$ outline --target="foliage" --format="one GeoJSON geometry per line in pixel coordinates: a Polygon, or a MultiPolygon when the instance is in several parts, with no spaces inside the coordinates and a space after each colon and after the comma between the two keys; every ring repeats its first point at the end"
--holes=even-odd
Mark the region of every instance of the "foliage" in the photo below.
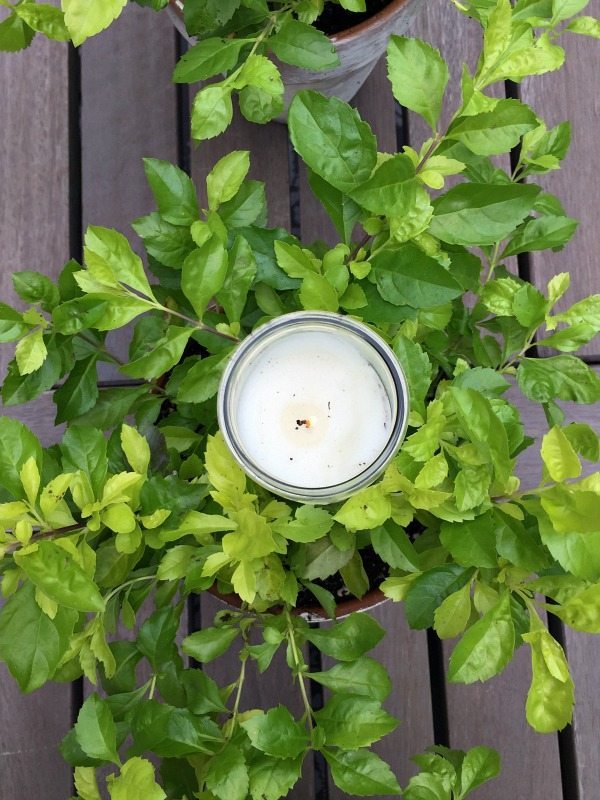
{"type": "MultiPolygon", "coordinates": [[[[326,0],[185,0],[183,16],[188,35],[199,39],[180,59],[173,76],[175,82],[188,84],[209,80],[213,81],[197,92],[192,109],[192,133],[195,139],[207,139],[218,135],[230,125],[233,113],[232,94],[238,94],[241,114],[251,121],[265,124],[284,109],[284,88],[278,68],[267,56],[272,55],[280,62],[313,71],[331,70],[339,65],[339,59],[330,40],[315,24],[323,11],[326,0]]],[[[0,22],[0,51],[17,51],[28,47],[37,32],[57,41],[71,41],[78,46],[110,25],[124,10],[128,0],[61,0],[60,8],[35,0],[2,0],[0,5],[9,9],[9,15],[0,22]]],[[[365,12],[365,0],[328,0],[351,12],[365,12]]],[[[168,0],[134,0],[140,5],[159,10],[168,6],[168,0]]]]}
{"type": "MultiPolygon", "coordinates": [[[[369,746],[398,725],[382,706],[391,685],[383,667],[368,655],[384,634],[373,618],[357,614],[317,630],[293,612],[307,591],[334,616],[336,601],[323,582],[339,573],[353,595],[367,592],[361,554],[371,547],[388,570],[382,590],[403,605],[410,625],[458,640],[450,657],[449,679],[465,684],[494,677],[524,643],[532,652],[532,682],[525,706],[528,722],[540,732],[562,729],[571,719],[574,691],[565,655],[542,622],[547,610],[577,630],[598,633],[600,595],[600,474],[583,476],[583,461],[598,461],[599,435],[584,423],[565,424],[560,401],[594,403],[600,399],[600,379],[574,352],[600,330],[600,296],[557,306],[570,285],[567,273],[554,276],[543,293],[507,269],[509,256],[565,246],[577,227],[558,201],[535,184],[535,176],[558,168],[569,144],[566,123],[549,130],[533,110],[519,100],[500,100],[485,91],[492,83],[558,69],[565,54],[555,41],[560,32],[595,30],[585,17],[570,22],[560,10],[499,1],[468,6],[484,27],[482,52],[475,74],[463,68],[461,101],[448,126],[438,127],[449,74],[438,52],[425,42],[394,36],[388,48],[389,76],[398,101],[423,116],[434,134],[419,149],[380,153],[372,130],[347,103],[301,92],[290,106],[291,142],[309,169],[310,184],[334,222],[341,240],[334,248],[301,242],[285,230],[267,228],[264,185],[248,178],[249,153],[237,150],[215,164],[206,181],[204,210],[191,180],[178,167],[150,158],[144,164],[158,209],[133,223],[146,251],[148,272],[122,233],[92,226],[85,236],[84,265],[68,262],[55,285],[36,271],[16,273],[14,283],[26,310],[0,305],[0,341],[17,343],[1,393],[6,406],[27,402],[56,387],[57,421],[68,423],[61,443],[44,449],[30,430],[12,418],[0,418],[0,571],[5,604],[0,614],[0,655],[25,692],[84,674],[99,690],[88,698],[61,751],[75,769],[79,799],[97,800],[96,767],[116,766],[107,783],[112,800],[167,797],[236,800],[283,797],[297,781],[309,750],[321,751],[340,790],[363,796],[400,793],[396,778],[369,746]],[[217,428],[214,397],[227,359],[244,335],[275,316],[302,308],[347,312],[373,326],[390,343],[406,370],[411,392],[409,431],[401,450],[379,482],[342,503],[322,508],[284,503],[250,481],[234,462],[217,428]],[[243,690],[249,669],[266,672],[275,656],[285,658],[303,703],[299,719],[286,708],[247,709],[243,690]],[[219,613],[211,626],[178,638],[186,597],[214,588],[241,598],[241,609],[219,613]],[[549,430],[538,443],[529,437],[507,392],[511,383],[545,410],[549,430]],[[223,687],[196,666],[219,659],[234,647],[240,658],[239,678],[223,687]],[[539,486],[521,488],[514,468],[521,452],[538,446],[544,466],[539,486]],[[110,362],[133,384],[98,390],[97,365],[110,362]],[[127,360],[111,353],[107,333],[133,323],[127,360]],[[302,649],[307,642],[335,661],[328,670],[311,674],[302,649]],[[310,706],[309,679],[331,692],[322,710],[310,706]],[[518,161],[510,175],[490,159],[519,146],[518,161]],[[548,358],[531,357],[539,341],[559,352],[548,358]],[[147,753],[162,759],[158,783],[147,753]],[[446,177],[458,175],[459,182],[446,189],[446,177]]],[[[404,794],[459,800],[498,770],[495,754],[482,747],[460,755],[436,748],[416,760],[425,772],[412,779],[404,794]]]]}

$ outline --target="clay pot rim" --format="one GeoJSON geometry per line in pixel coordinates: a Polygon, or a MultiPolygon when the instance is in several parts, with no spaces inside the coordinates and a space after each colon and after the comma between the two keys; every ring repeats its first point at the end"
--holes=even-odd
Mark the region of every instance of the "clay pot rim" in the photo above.
{"type": "MultiPolygon", "coordinates": [[[[352,596],[336,604],[337,613],[335,620],[340,619],[354,612],[364,612],[388,600],[380,588],[375,588],[370,590],[360,599],[352,596]]],[[[296,616],[305,616],[309,622],[327,622],[334,621],[321,606],[316,606],[301,607],[292,609],[292,614],[296,616]]],[[[218,591],[214,583],[207,591],[218,600],[235,609],[241,609],[242,602],[239,596],[234,593],[224,594],[218,591]]],[[[274,606],[263,613],[280,613],[282,606],[274,606]]]]}
{"type": "MultiPolygon", "coordinates": [[[[389,4],[378,12],[362,22],[328,37],[334,45],[351,42],[368,31],[376,31],[385,25],[391,17],[403,7],[409,4],[410,0],[390,0],[389,4]]],[[[178,15],[183,16],[183,8],[184,0],[169,0],[169,4],[178,15]]]]}

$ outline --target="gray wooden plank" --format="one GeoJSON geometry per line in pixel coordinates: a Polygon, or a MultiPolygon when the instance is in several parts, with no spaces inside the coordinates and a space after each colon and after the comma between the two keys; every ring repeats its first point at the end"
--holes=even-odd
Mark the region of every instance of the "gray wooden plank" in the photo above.
{"type": "Polygon", "coordinates": [[[576,753],[579,800],[597,800],[600,775],[600,750],[597,745],[600,740],[600,694],[598,690],[598,675],[597,666],[600,661],[600,637],[582,634],[566,628],[565,633],[565,646],[575,686],[576,701],[573,726],[576,753]]]}
{"type": "MultiPolygon", "coordinates": [[[[0,106],[3,112],[0,127],[3,145],[0,157],[0,241],[2,245],[2,268],[0,272],[0,298],[12,303],[11,272],[32,268],[55,276],[69,255],[68,110],[68,54],[65,47],[44,41],[40,37],[25,53],[0,55],[0,106]]],[[[26,697],[21,696],[14,681],[2,666],[0,673],[0,791],[2,797],[20,800],[43,796],[49,800],[62,800],[70,794],[70,772],[57,751],[58,744],[70,726],[70,686],[54,685],[26,697]]],[[[52,434],[53,412],[38,418],[38,433],[49,439],[52,434]]],[[[0,356],[0,374],[4,374],[9,349],[3,346],[0,356]]]]}
{"type": "MultiPolygon", "coordinates": [[[[562,308],[583,296],[600,290],[600,271],[598,267],[598,254],[600,250],[600,227],[597,223],[597,171],[593,158],[600,126],[600,56],[598,52],[598,43],[585,37],[566,35],[561,41],[567,53],[566,65],[560,72],[524,80],[521,89],[521,98],[539,111],[549,127],[566,120],[572,122],[572,142],[561,170],[540,177],[539,181],[547,190],[556,194],[564,205],[567,214],[580,220],[581,224],[572,241],[560,252],[545,251],[531,256],[532,279],[542,288],[555,273],[567,271],[571,273],[571,292],[560,302],[562,308]]],[[[600,357],[600,342],[598,336],[594,341],[584,347],[581,352],[589,356],[600,357]]],[[[600,13],[600,0],[591,0],[584,13],[598,17],[600,13]]]]}
{"type": "Polygon", "coordinates": [[[18,419],[30,428],[40,440],[43,446],[49,446],[59,441],[65,429],[65,425],[55,426],[54,421],[56,413],[56,407],[52,400],[51,392],[47,392],[24,406],[2,407],[1,412],[3,416],[18,419]]]}
{"type": "MultiPolygon", "coordinates": [[[[0,297],[3,301],[25,307],[12,290],[11,273],[21,270],[38,270],[55,276],[69,256],[68,107],[67,50],[39,38],[24,53],[0,53],[0,94],[2,149],[0,157],[0,239],[2,246],[2,258],[0,266],[0,297]]],[[[11,356],[9,347],[3,346],[0,350],[0,376],[4,375],[6,364],[11,356]]]]}
{"type": "MultiPolygon", "coordinates": [[[[131,229],[131,222],[154,209],[155,204],[145,178],[142,157],[153,157],[177,163],[177,115],[176,90],[170,79],[176,59],[174,29],[167,14],[157,14],[130,2],[118,21],[100,36],[88,40],[81,49],[82,104],[81,109],[82,165],[82,206],[84,231],[89,224],[115,228],[129,237],[135,249],[142,251],[141,242],[131,229]]],[[[121,357],[126,357],[130,328],[110,333],[107,339],[109,349],[121,357]]],[[[123,377],[112,365],[100,364],[99,375],[103,381],[123,377]]]]}

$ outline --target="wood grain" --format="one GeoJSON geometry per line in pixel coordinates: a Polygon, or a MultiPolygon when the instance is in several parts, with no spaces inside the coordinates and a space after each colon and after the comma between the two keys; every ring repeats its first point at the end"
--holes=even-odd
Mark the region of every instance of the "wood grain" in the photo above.
{"type": "MultiPolygon", "coordinates": [[[[12,290],[12,273],[21,270],[37,270],[54,277],[69,257],[68,100],[67,50],[59,45],[45,41],[39,36],[26,52],[0,54],[0,132],[2,139],[0,158],[0,239],[2,246],[0,266],[0,300],[25,307],[12,290]]],[[[12,356],[11,347],[1,346],[0,351],[0,377],[4,376],[6,364],[12,356]]]]}
{"type": "MultiPolygon", "coordinates": [[[[571,273],[571,290],[561,302],[562,308],[588,294],[600,291],[600,227],[597,220],[598,170],[595,154],[600,126],[600,57],[598,42],[585,37],[566,34],[561,41],[567,53],[566,64],[559,72],[529,79],[523,82],[520,96],[538,112],[549,127],[569,119],[572,124],[571,146],[560,170],[540,177],[539,183],[561,200],[568,215],[580,220],[581,224],[572,241],[560,253],[545,252],[532,255],[532,279],[542,288],[555,273],[567,271],[571,273]]],[[[595,358],[600,358],[600,342],[598,338],[584,347],[581,352],[595,358]]],[[[597,17],[600,15],[600,0],[591,0],[584,13],[597,17]]]]}
{"type": "MultiPolygon", "coordinates": [[[[82,210],[84,231],[89,224],[114,228],[128,236],[137,252],[143,252],[142,244],[131,228],[131,222],[155,209],[155,203],[145,178],[142,160],[146,156],[177,163],[177,115],[176,92],[171,76],[175,61],[175,31],[166,14],[158,14],[130,3],[118,21],[100,35],[87,41],[81,49],[82,104],[81,109],[82,165],[82,210]]],[[[126,359],[130,332],[129,328],[110,333],[107,339],[109,350],[126,359]]],[[[109,364],[99,364],[99,376],[103,382],[124,376],[109,364]]]]}
{"type": "MultiPolygon", "coordinates": [[[[18,270],[36,270],[55,276],[69,256],[68,103],[68,53],[66,47],[43,40],[40,36],[24,53],[0,55],[0,94],[2,150],[0,156],[0,241],[2,245],[2,260],[0,274],[0,298],[8,303],[15,300],[11,285],[11,273],[18,270]]],[[[26,697],[21,696],[14,681],[2,666],[0,673],[0,796],[16,800],[43,797],[48,800],[64,800],[71,792],[70,771],[58,752],[58,744],[70,726],[71,703],[69,685],[54,685],[26,697]]],[[[47,439],[51,438],[54,413],[45,397],[41,404],[48,411],[38,417],[31,404],[25,411],[24,417],[35,422],[38,434],[47,439]]],[[[2,347],[0,354],[0,375],[4,374],[10,348],[2,347]]]]}

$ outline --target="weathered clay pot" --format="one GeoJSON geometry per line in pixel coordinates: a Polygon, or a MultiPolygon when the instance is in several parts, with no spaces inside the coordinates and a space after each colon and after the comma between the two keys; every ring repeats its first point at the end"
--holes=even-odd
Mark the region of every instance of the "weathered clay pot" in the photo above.
{"type": "MultiPolygon", "coordinates": [[[[356,94],[372,71],[386,48],[389,37],[393,34],[402,34],[407,28],[416,10],[424,0],[391,0],[388,6],[365,21],[330,37],[337,51],[341,62],[339,67],[325,72],[313,72],[284,64],[278,63],[286,89],[285,95],[286,109],[297,91],[304,89],[310,89],[348,101],[356,94]]],[[[183,8],[184,0],[170,0],[170,12],[177,28],[190,41],[196,41],[187,36],[183,22],[183,8]]],[[[285,114],[278,121],[285,121],[285,114]]]]}
{"type": "MultiPolygon", "coordinates": [[[[360,599],[352,596],[339,602],[336,607],[336,621],[342,619],[354,612],[360,612],[370,610],[384,603],[388,600],[380,589],[372,589],[360,599]]],[[[303,617],[309,622],[324,622],[332,620],[321,606],[311,606],[294,609],[293,613],[303,617]]],[[[208,591],[217,599],[227,606],[237,609],[241,608],[242,602],[237,594],[221,594],[214,584],[208,591]]],[[[278,609],[273,607],[272,612],[276,613],[278,609]]]]}

